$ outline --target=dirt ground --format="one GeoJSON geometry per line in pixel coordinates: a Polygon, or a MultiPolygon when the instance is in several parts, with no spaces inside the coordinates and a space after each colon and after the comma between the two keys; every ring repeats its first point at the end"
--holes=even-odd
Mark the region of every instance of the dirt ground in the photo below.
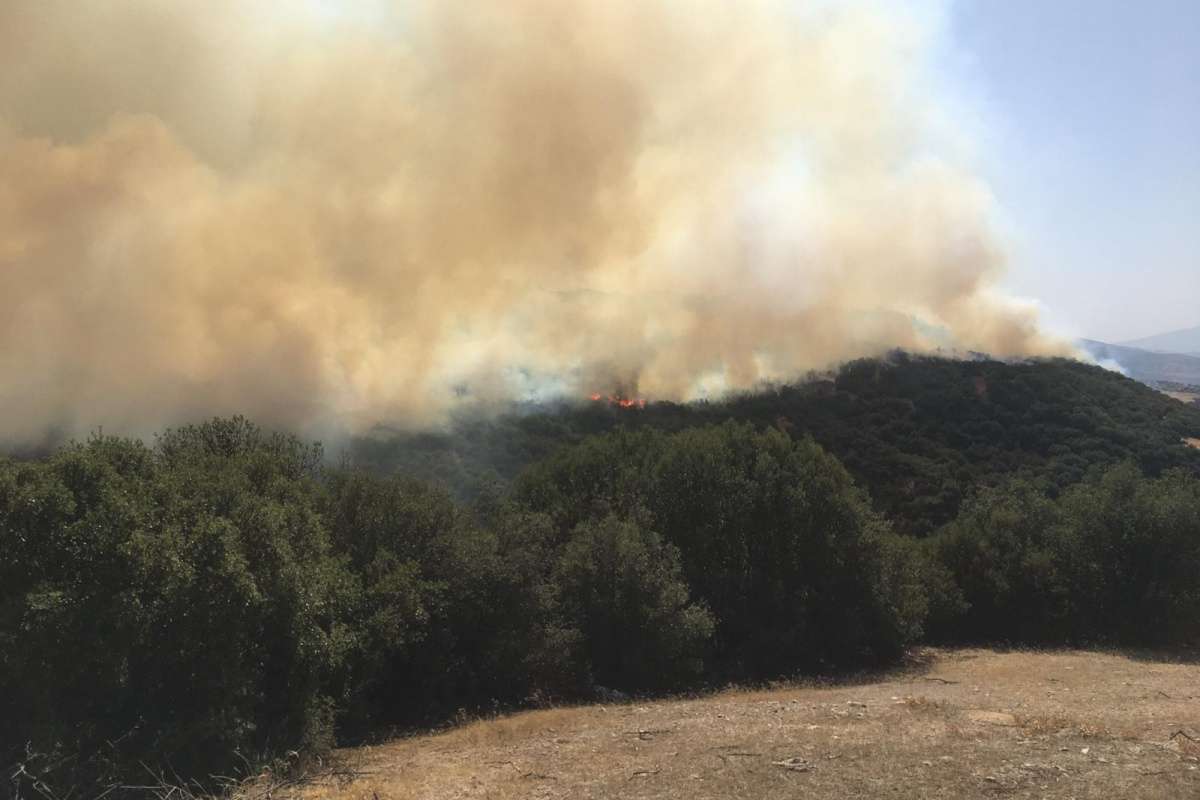
{"type": "Polygon", "coordinates": [[[420,798],[797,798],[1200,798],[1200,664],[1095,652],[998,652],[986,650],[923,650],[909,668],[873,680],[828,686],[796,685],[765,691],[730,691],[701,698],[544,710],[476,722],[443,733],[339,752],[335,761],[342,776],[318,778],[303,785],[251,792],[257,796],[381,800],[420,798]]]}

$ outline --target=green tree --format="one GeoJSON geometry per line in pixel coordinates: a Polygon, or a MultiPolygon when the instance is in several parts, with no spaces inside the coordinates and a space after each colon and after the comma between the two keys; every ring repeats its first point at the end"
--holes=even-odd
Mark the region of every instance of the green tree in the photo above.
{"type": "Polygon", "coordinates": [[[1062,499],[1063,512],[1071,532],[1076,564],[1073,593],[1089,600],[1077,615],[1091,637],[1148,645],[1180,644],[1194,645],[1200,641],[1200,527],[1200,481],[1182,471],[1171,471],[1156,479],[1146,479],[1132,463],[1109,469],[1099,480],[1074,487],[1062,499]]]}
{"type": "Polygon", "coordinates": [[[0,485],[0,623],[8,646],[0,668],[4,747],[11,753],[31,741],[35,749],[67,756],[59,770],[62,784],[129,778],[142,761],[201,776],[229,769],[239,751],[249,757],[285,748],[319,748],[332,742],[330,700],[322,692],[323,677],[335,667],[345,639],[337,622],[348,599],[346,574],[330,553],[317,509],[319,492],[312,452],[293,438],[266,435],[243,420],[224,420],[167,433],[152,450],[134,441],[102,437],[65,448],[46,462],[7,467],[0,485]]]}
{"type": "Polygon", "coordinates": [[[1001,488],[984,491],[967,504],[956,520],[941,530],[932,543],[939,560],[950,571],[966,602],[965,612],[934,634],[954,640],[1001,640],[1027,642],[1061,641],[1070,637],[1076,622],[1071,571],[1073,538],[1069,529],[1063,527],[1060,507],[1027,482],[1016,481],[1001,488]]]}
{"type": "Polygon", "coordinates": [[[681,572],[677,548],[662,542],[658,535],[634,521],[608,516],[578,524],[559,556],[555,576],[561,588],[565,613],[581,631],[586,658],[593,680],[600,685],[637,691],[677,688],[702,675],[704,650],[714,628],[712,617],[702,606],[692,602],[681,572]]]}
{"type": "Polygon", "coordinates": [[[666,435],[650,431],[620,432],[590,439],[530,470],[521,480],[517,495],[533,508],[550,514],[565,535],[581,522],[615,513],[626,517],[644,507],[648,524],[679,550],[686,582],[717,618],[716,647],[721,672],[734,676],[760,676],[792,671],[867,663],[894,657],[920,634],[926,607],[919,553],[899,543],[836,459],[809,440],[796,441],[777,430],[757,432],[750,425],[729,423],[666,435]]]}

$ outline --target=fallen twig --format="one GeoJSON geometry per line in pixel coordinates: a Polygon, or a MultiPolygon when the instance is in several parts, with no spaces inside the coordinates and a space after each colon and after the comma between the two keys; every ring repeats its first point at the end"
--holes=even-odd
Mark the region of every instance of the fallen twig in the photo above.
{"type": "Polygon", "coordinates": [[[530,771],[519,775],[522,779],[545,780],[555,780],[554,776],[549,775],[532,771],[530,771]]]}
{"type": "Polygon", "coordinates": [[[654,735],[661,734],[668,734],[674,732],[669,729],[639,729],[637,730],[623,732],[627,735],[634,735],[643,740],[650,740],[654,735]]]}

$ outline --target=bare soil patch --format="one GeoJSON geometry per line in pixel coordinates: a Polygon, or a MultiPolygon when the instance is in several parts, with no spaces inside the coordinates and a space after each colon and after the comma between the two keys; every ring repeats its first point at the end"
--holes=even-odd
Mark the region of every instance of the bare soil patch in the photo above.
{"type": "Polygon", "coordinates": [[[986,650],[924,650],[917,667],[870,682],[829,686],[795,685],[768,691],[730,691],[703,698],[534,711],[465,725],[450,731],[337,753],[344,775],[272,792],[272,797],[396,800],[415,798],[797,798],[1200,798],[1200,665],[1099,652],[1001,652],[986,650]]]}

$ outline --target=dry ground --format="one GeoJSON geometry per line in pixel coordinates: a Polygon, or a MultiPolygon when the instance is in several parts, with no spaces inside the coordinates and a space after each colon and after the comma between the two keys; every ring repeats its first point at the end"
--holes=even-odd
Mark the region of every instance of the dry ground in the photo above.
{"type": "Polygon", "coordinates": [[[357,773],[354,778],[326,779],[271,793],[276,797],[394,800],[413,798],[808,798],[1200,798],[1200,665],[1090,652],[1019,652],[924,650],[911,668],[866,682],[826,686],[794,686],[766,691],[730,691],[702,698],[535,711],[466,725],[453,730],[339,753],[340,763],[357,773]]]}

